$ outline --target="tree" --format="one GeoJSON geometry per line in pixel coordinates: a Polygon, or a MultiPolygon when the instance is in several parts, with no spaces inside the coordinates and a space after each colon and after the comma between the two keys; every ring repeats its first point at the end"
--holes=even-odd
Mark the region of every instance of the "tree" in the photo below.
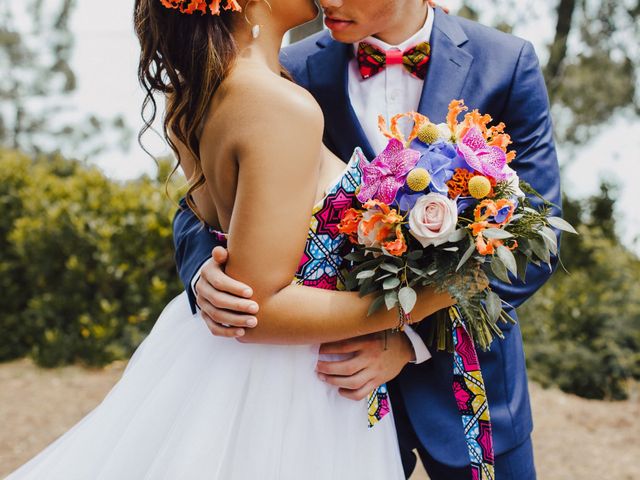
{"type": "MultiPolygon", "coordinates": [[[[619,113],[625,111],[636,117],[640,114],[640,96],[638,92],[638,77],[640,69],[640,50],[636,48],[640,40],[640,0],[555,0],[555,6],[547,14],[548,21],[555,25],[553,38],[546,51],[538,52],[541,58],[546,58],[543,68],[553,110],[557,136],[560,141],[575,144],[585,143],[602,125],[619,113]]],[[[493,0],[465,0],[461,14],[489,23],[503,30],[510,32],[531,22],[540,20],[531,15],[539,1],[493,0]]]]}
{"type": "Polygon", "coordinates": [[[73,35],[69,28],[69,22],[75,6],[75,0],[61,0],[46,3],[42,0],[29,0],[18,12],[19,5],[8,0],[0,0],[0,97],[2,104],[0,111],[0,146],[35,154],[48,153],[60,150],[71,152],[78,158],[86,158],[107,148],[113,135],[106,135],[110,130],[117,135],[119,145],[124,148],[128,145],[131,135],[122,116],[106,119],[91,114],[77,122],[64,120],[71,111],[67,100],[76,87],[76,78],[70,64],[74,41],[73,35]]]}

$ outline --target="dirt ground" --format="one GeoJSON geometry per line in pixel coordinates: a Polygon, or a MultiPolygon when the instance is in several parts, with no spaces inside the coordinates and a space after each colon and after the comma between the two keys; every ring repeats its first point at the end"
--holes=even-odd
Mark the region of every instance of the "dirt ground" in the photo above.
{"type": "MultiPolygon", "coordinates": [[[[640,454],[640,402],[637,398],[624,402],[589,401],[554,390],[545,390],[535,384],[531,384],[535,429],[534,440],[538,477],[542,480],[589,480],[593,479],[622,480],[640,478],[640,469],[637,464],[640,454]]],[[[71,426],[98,403],[121,375],[124,365],[118,363],[98,371],[73,366],[52,370],[37,369],[28,359],[0,364],[0,478],[4,476],[35,454],[71,426]]],[[[416,471],[411,480],[424,480],[428,478],[423,471],[416,471]]]]}

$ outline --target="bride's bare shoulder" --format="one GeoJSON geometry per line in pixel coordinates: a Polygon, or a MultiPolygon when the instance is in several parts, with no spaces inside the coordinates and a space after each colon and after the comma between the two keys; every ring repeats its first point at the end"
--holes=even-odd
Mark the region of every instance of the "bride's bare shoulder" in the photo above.
{"type": "Polygon", "coordinates": [[[229,112],[228,121],[233,122],[234,127],[245,134],[250,134],[257,129],[268,127],[269,135],[274,135],[279,127],[294,129],[292,133],[301,129],[323,130],[324,120],[321,108],[310,93],[301,87],[262,68],[246,65],[241,68],[236,68],[224,82],[222,86],[223,101],[226,106],[225,112],[229,112]]]}

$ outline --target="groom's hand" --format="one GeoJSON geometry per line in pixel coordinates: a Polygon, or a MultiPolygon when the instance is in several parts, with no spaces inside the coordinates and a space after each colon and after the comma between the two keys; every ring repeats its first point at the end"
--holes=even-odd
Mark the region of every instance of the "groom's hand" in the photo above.
{"type": "Polygon", "coordinates": [[[391,380],[397,376],[407,363],[415,359],[414,350],[407,336],[401,332],[396,333],[388,333],[387,344],[387,349],[384,348],[384,333],[378,333],[332,343],[324,344],[320,347],[320,354],[351,354],[350,359],[337,361],[318,361],[317,370],[320,379],[339,388],[339,392],[342,396],[354,400],[362,400],[378,386],[391,380]]]}
{"type": "Polygon", "coordinates": [[[246,328],[254,328],[257,324],[257,319],[254,315],[258,312],[259,308],[258,304],[250,299],[253,294],[252,290],[249,286],[226,275],[223,268],[228,259],[228,251],[222,247],[215,247],[212,252],[212,260],[204,264],[199,277],[194,287],[196,298],[196,302],[200,308],[202,316],[213,335],[217,336],[237,338],[243,336],[246,328]]]}

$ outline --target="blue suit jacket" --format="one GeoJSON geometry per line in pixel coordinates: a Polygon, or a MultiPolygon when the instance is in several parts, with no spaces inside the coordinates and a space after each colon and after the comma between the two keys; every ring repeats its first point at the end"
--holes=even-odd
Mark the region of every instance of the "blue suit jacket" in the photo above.
{"type": "MultiPolygon", "coordinates": [[[[462,98],[471,109],[475,108],[506,124],[518,155],[511,165],[521,177],[552,202],[561,205],[559,170],[554,144],[547,92],[534,49],[530,43],[518,38],[458,17],[446,15],[438,8],[431,39],[432,55],[418,111],[436,122],[444,121],[450,100],[462,98]]],[[[360,146],[370,160],[375,156],[349,102],[347,86],[347,66],[352,54],[352,46],[335,42],[327,32],[322,32],[282,50],[281,60],[299,84],[308,89],[320,104],[325,116],[325,143],[341,158],[347,162],[356,146],[360,146]]],[[[452,391],[452,355],[433,351],[434,358],[420,365],[408,365],[394,382],[393,387],[401,391],[405,405],[394,404],[394,408],[405,408],[413,428],[424,448],[438,461],[453,466],[463,466],[469,463],[462,425],[452,391]]],[[[495,453],[499,455],[518,445],[528,437],[532,429],[532,423],[520,326],[504,325],[505,339],[494,341],[489,352],[480,352],[479,357],[486,385],[493,426],[495,453]]],[[[187,286],[200,266],[209,256],[215,241],[203,230],[193,214],[187,208],[176,215],[174,226],[177,265],[183,282],[187,286]]],[[[542,286],[552,273],[548,267],[529,268],[526,283],[515,281],[510,285],[497,283],[492,286],[510,306],[517,307],[542,286]]],[[[516,319],[516,312],[510,307],[508,313],[516,319]]],[[[422,335],[424,329],[419,324],[416,329],[422,335]]],[[[561,215],[557,208],[552,214],[561,215]]]]}

